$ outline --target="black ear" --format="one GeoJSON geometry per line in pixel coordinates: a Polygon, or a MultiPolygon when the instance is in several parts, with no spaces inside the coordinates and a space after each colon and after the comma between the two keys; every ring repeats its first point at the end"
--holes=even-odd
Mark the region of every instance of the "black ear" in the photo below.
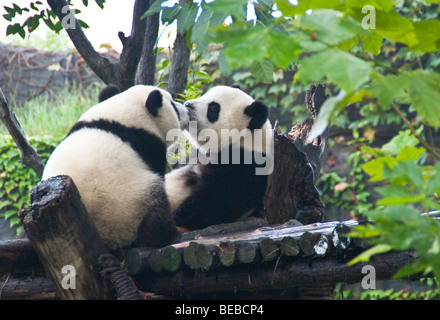
{"type": "Polygon", "coordinates": [[[158,114],[158,109],[162,106],[163,102],[163,98],[161,92],[158,90],[153,90],[149,95],[146,101],[145,105],[148,110],[153,116],[157,116],[158,114]]]}
{"type": "Polygon", "coordinates": [[[258,129],[262,128],[262,127],[267,120],[269,115],[269,108],[263,103],[259,101],[254,101],[252,104],[247,107],[246,108],[244,112],[245,114],[251,117],[251,120],[248,126],[250,130],[258,129]]]}
{"type": "Polygon", "coordinates": [[[105,101],[106,100],[110,98],[119,93],[120,93],[120,91],[118,87],[114,85],[109,85],[103,89],[100,93],[98,97],[99,102],[105,101]]]}
{"type": "Polygon", "coordinates": [[[234,84],[230,87],[234,88],[241,89],[240,85],[236,84],[234,84]]]}

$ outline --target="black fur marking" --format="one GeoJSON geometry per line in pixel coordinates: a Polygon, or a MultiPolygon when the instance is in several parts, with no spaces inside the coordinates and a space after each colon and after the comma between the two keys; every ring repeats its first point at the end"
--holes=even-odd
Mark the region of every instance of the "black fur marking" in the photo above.
{"type": "Polygon", "coordinates": [[[171,102],[171,104],[177,115],[179,121],[181,120],[179,111],[178,110],[175,104],[173,103],[175,102],[171,102]]]}
{"type": "Polygon", "coordinates": [[[145,130],[131,127],[127,127],[115,121],[111,121],[103,119],[89,121],[79,121],[72,127],[66,138],[74,132],[84,129],[92,129],[101,130],[118,137],[125,143],[129,143],[131,147],[148,166],[152,171],[164,176],[166,169],[166,145],[161,139],[145,130]]]}
{"type": "Polygon", "coordinates": [[[146,212],[138,228],[137,235],[137,245],[143,247],[163,247],[180,239],[180,234],[177,230],[173,220],[170,207],[163,184],[159,185],[151,185],[151,192],[150,196],[153,200],[144,206],[146,212]]]}
{"type": "MultiPolygon", "coordinates": [[[[192,230],[204,228],[215,224],[226,223],[235,221],[251,210],[257,210],[262,209],[263,199],[267,184],[267,175],[256,175],[255,170],[258,167],[264,167],[254,163],[248,164],[244,164],[245,154],[246,150],[240,149],[240,164],[224,164],[220,164],[221,154],[219,154],[219,164],[211,164],[203,165],[199,164],[200,176],[193,192],[179,207],[176,211],[174,218],[177,226],[184,227],[192,230]]],[[[229,151],[230,156],[233,154],[232,147],[229,151]]],[[[194,185],[193,180],[189,183],[194,185]]],[[[232,163],[232,159],[228,162],[232,163]]]]}
{"type": "Polygon", "coordinates": [[[269,115],[269,110],[267,106],[263,103],[259,101],[254,101],[252,104],[247,107],[246,108],[244,112],[245,114],[251,117],[251,120],[248,126],[250,130],[258,129],[262,128],[262,127],[267,120],[267,119],[269,115]]]}
{"type": "Polygon", "coordinates": [[[211,102],[210,104],[209,102],[207,113],[207,119],[212,123],[218,120],[221,107],[217,102],[211,102]]]}
{"type": "Polygon", "coordinates": [[[120,93],[120,91],[118,87],[114,85],[110,85],[106,87],[100,92],[100,93],[98,97],[99,102],[105,101],[106,100],[120,93]]]}
{"type": "Polygon", "coordinates": [[[149,95],[146,101],[145,105],[148,110],[153,116],[157,116],[158,114],[158,109],[162,106],[163,102],[163,98],[161,92],[158,90],[153,90],[149,95]]]}

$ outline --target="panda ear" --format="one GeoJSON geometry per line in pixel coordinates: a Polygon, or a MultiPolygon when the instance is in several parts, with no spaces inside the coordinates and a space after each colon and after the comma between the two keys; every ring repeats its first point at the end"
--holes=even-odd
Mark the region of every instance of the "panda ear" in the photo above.
{"type": "Polygon", "coordinates": [[[98,100],[100,102],[104,101],[110,98],[119,93],[120,93],[120,91],[118,87],[114,85],[109,85],[106,87],[99,93],[98,100]]]}
{"type": "Polygon", "coordinates": [[[259,129],[262,127],[267,120],[269,115],[269,108],[263,103],[259,101],[254,101],[252,104],[245,108],[245,109],[244,113],[249,116],[251,117],[248,127],[250,130],[259,129]]]}
{"type": "Polygon", "coordinates": [[[158,90],[153,90],[149,95],[146,101],[145,105],[148,110],[153,116],[157,116],[158,114],[158,109],[162,106],[163,102],[163,98],[161,92],[158,90]]]}

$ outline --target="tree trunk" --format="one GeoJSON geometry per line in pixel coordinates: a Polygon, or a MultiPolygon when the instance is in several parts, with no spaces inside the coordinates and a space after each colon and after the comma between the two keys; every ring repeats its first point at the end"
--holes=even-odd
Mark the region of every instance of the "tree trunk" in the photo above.
{"type": "Polygon", "coordinates": [[[189,66],[190,50],[187,44],[186,39],[187,33],[183,34],[177,33],[176,38],[174,44],[173,53],[171,61],[171,71],[169,76],[167,90],[172,94],[173,98],[177,98],[179,94],[184,92],[187,83],[187,79],[189,66]]]}
{"type": "MultiPolygon", "coordinates": [[[[143,48],[136,75],[135,84],[154,85],[155,83],[156,60],[156,56],[157,48],[155,48],[157,40],[159,29],[159,13],[150,16],[146,18],[146,31],[145,29],[143,48]]],[[[153,2],[153,0],[148,1],[153,2]]]]}

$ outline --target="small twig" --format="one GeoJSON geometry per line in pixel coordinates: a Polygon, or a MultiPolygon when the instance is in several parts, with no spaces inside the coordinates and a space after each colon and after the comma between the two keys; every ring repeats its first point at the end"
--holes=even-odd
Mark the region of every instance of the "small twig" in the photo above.
{"type": "Polygon", "coordinates": [[[17,120],[14,113],[8,104],[7,100],[4,95],[0,87],[0,120],[4,123],[17,146],[21,153],[22,157],[20,162],[28,166],[33,169],[40,179],[44,169],[44,165],[42,159],[29,142],[26,137],[25,134],[17,120]]]}
{"type": "Polygon", "coordinates": [[[411,131],[425,149],[429,152],[438,160],[440,160],[440,156],[434,149],[434,148],[429,145],[417,132],[410,122],[403,114],[399,109],[396,104],[392,102],[391,105],[394,110],[399,116],[401,119],[411,131]]]}

